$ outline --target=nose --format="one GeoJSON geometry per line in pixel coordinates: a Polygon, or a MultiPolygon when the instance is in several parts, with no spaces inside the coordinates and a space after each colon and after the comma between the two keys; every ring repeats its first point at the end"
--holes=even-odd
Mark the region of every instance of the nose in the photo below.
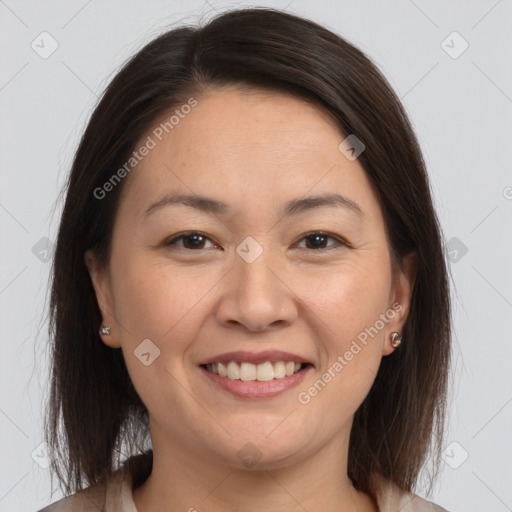
{"type": "Polygon", "coordinates": [[[239,256],[235,255],[234,267],[227,277],[224,290],[217,311],[217,319],[224,327],[235,328],[241,328],[251,331],[259,331],[283,327],[290,324],[298,318],[297,298],[293,291],[289,277],[282,269],[278,271],[278,265],[265,250],[255,261],[249,263],[239,256]]]}

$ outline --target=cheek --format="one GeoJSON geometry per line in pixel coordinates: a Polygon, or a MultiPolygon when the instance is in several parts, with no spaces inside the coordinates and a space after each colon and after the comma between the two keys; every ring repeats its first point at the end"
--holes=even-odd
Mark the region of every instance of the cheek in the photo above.
{"type": "Polygon", "coordinates": [[[183,267],[177,268],[166,263],[150,263],[148,258],[124,258],[116,268],[113,277],[116,317],[123,327],[122,333],[129,345],[137,344],[147,338],[152,339],[162,349],[179,348],[179,340],[188,337],[183,335],[183,330],[190,329],[190,318],[200,309],[201,301],[215,285],[219,279],[214,272],[206,272],[183,267]],[[170,348],[168,340],[173,340],[170,348]]]}
{"type": "Polygon", "coordinates": [[[386,261],[364,261],[355,256],[352,260],[348,260],[335,268],[326,269],[309,276],[297,293],[318,316],[324,323],[328,339],[343,348],[343,343],[356,336],[365,329],[375,324],[381,314],[385,312],[391,285],[391,277],[386,261]]]}
{"type": "Polygon", "coordinates": [[[310,279],[309,295],[305,286],[298,294],[303,298],[318,320],[315,335],[317,345],[320,349],[321,372],[326,372],[324,380],[329,391],[321,391],[326,401],[333,401],[333,405],[344,405],[343,410],[355,410],[364,398],[369,390],[380,365],[386,325],[381,319],[381,315],[386,313],[391,282],[391,276],[385,259],[379,263],[369,261],[366,265],[355,259],[334,270],[310,279]]]}
{"type": "Polygon", "coordinates": [[[121,326],[122,349],[129,374],[137,391],[150,411],[166,410],[169,402],[186,404],[188,396],[177,382],[185,382],[183,361],[192,342],[201,325],[201,316],[206,314],[205,307],[209,291],[213,289],[219,279],[203,271],[200,276],[189,269],[173,267],[167,263],[150,263],[149,259],[132,257],[123,259],[112,274],[117,318],[121,326]],[[168,392],[155,394],[154,389],[166,388],[168,392]],[[145,363],[141,355],[147,352],[150,354],[145,363]],[[147,342],[142,346],[143,340],[151,339],[152,345],[147,342]]]}

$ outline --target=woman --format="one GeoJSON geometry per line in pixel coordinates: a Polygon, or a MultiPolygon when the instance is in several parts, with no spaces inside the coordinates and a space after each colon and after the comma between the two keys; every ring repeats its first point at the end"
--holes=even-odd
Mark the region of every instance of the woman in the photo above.
{"type": "Polygon", "coordinates": [[[46,427],[48,442],[54,451],[53,469],[68,496],[44,511],[305,510],[388,511],[445,510],[414,494],[419,473],[432,451],[437,475],[443,436],[450,343],[450,306],[442,240],[418,143],[398,98],[372,62],[347,41],[311,21],[270,9],[243,9],[222,14],[202,28],[179,27],[156,38],[131,59],[111,82],[94,112],[81,141],[71,171],[54,260],[51,305],[53,380],[46,427]]]}

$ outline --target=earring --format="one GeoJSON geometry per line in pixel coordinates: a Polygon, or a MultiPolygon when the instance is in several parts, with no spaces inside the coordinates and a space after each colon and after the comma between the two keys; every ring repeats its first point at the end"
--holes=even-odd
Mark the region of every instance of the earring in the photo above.
{"type": "Polygon", "coordinates": [[[109,326],[101,326],[99,330],[99,335],[109,335],[110,333],[111,327],[109,326]]]}
{"type": "Polygon", "coordinates": [[[392,333],[391,334],[391,345],[395,348],[396,348],[400,345],[402,338],[399,332],[394,332],[392,333]]]}

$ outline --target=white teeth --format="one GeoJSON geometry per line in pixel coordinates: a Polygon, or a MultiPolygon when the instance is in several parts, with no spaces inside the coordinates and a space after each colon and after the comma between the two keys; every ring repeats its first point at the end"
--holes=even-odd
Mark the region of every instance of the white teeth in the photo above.
{"type": "MultiPolygon", "coordinates": [[[[218,374],[222,377],[227,377],[227,370],[226,366],[222,363],[217,363],[219,364],[214,364],[209,366],[216,367],[217,367],[218,371],[218,374]]],[[[215,373],[214,371],[213,373],[215,373]]]]}
{"type": "Polygon", "coordinates": [[[222,377],[226,377],[232,380],[252,381],[256,380],[264,382],[282,378],[290,376],[299,371],[301,367],[301,363],[290,361],[265,362],[257,365],[246,362],[238,363],[231,360],[227,365],[224,363],[216,363],[206,365],[207,370],[222,377]]]}
{"type": "Polygon", "coordinates": [[[240,372],[239,365],[232,361],[228,363],[227,372],[227,377],[233,380],[238,379],[240,379],[240,372]]]}
{"type": "Polygon", "coordinates": [[[287,362],[285,366],[286,374],[288,376],[292,375],[294,373],[295,369],[295,364],[292,360],[291,362],[287,362]]]}
{"type": "Polygon", "coordinates": [[[273,366],[271,362],[267,362],[262,364],[257,365],[257,380],[260,381],[270,381],[274,379],[274,371],[273,366]]]}
{"type": "Polygon", "coordinates": [[[274,374],[274,378],[282,378],[286,376],[286,370],[285,363],[281,361],[280,361],[273,363],[274,374]]]}
{"type": "Polygon", "coordinates": [[[240,374],[240,379],[244,381],[251,381],[256,380],[257,370],[256,366],[253,364],[244,362],[240,364],[240,369],[239,376],[240,374]]]}

